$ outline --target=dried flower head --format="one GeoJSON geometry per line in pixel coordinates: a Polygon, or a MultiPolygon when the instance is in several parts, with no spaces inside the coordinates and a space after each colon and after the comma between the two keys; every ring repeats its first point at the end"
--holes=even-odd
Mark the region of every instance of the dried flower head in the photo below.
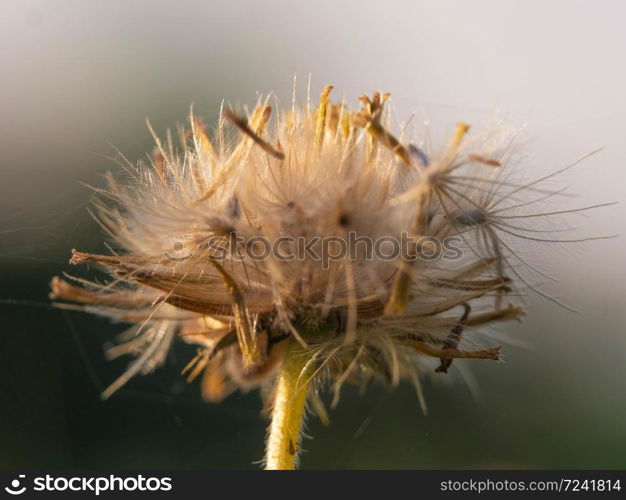
{"type": "Polygon", "coordinates": [[[344,382],[363,384],[379,378],[393,385],[407,377],[419,388],[419,375],[423,371],[447,372],[455,358],[500,359],[500,345],[479,346],[475,334],[478,328],[494,322],[519,319],[524,314],[517,298],[533,286],[527,272],[538,272],[519,251],[519,242],[551,240],[548,229],[538,229],[535,222],[555,213],[533,210],[556,193],[541,189],[538,181],[518,185],[510,177],[511,138],[498,133],[472,137],[466,124],[460,123],[448,144],[439,151],[424,151],[392,134],[384,105],[389,95],[362,96],[360,111],[330,101],[330,85],[323,90],[318,107],[294,105],[272,118],[268,99],[258,105],[247,117],[225,109],[212,133],[192,113],[188,129],[179,129],[180,140],[157,141],[149,164],[132,165],[122,157],[120,162],[128,179],[122,184],[107,174],[107,189],[98,189],[97,219],[113,243],[110,256],[73,251],[72,264],[97,263],[112,276],[106,285],[77,278],[52,280],[52,298],[76,303],[59,304],[133,324],[108,353],[111,358],[130,353],[138,358],[103,394],[106,399],[137,373],[147,374],[163,363],[174,338],[199,346],[197,354],[184,369],[190,382],[200,376],[202,395],[208,401],[219,401],[235,389],[261,386],[275,414],[268,445],[268,466],[285,467],[280,454],[296,461],[301,413],[307,398],[321,417],[327,418],[318,391],[327,382],[334,392],[334,406],[344,382]],[[281,391],[290,394],[299,417],[279,402],[281,391]]]}

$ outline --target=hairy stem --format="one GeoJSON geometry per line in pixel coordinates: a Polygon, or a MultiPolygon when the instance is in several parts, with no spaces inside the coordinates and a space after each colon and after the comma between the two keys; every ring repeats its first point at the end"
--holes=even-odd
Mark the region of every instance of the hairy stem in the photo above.
{"type": "Polygon", "coordinates": [[[311,369],[305,368],[308,358],[296,340],[291,339],[276,383],[271,420],[266,447],[265,470],[293,470],[296,466],[301,445],[301,434],[305,412],[305,407],[309,390],[309,380],[311,369]]]}

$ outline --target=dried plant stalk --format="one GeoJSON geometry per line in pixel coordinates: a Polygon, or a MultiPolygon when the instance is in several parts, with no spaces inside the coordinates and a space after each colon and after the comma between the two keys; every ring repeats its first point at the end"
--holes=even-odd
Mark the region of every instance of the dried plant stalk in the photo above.
{"type": "Polygon", "coordinates": [[[305,408],[309,391],[310,377],[313,369],[306,354],[295,340],[291,341],[275,383],[274,394],[272,398],[272,417],[268,432],[265,460],[265,469],[270,470],[291,470],[296,468],[301,446],[301,434],[305,412],[305,408]]]}

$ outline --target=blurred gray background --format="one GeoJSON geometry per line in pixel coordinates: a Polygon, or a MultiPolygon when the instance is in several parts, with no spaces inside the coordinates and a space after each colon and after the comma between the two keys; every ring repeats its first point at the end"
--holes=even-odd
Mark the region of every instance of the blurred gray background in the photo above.
{"type": "MultiPolygon", "coordinates": [[[[234,395],[220,405],[203,405],[196,386],[186,386],[178,372],[193,351],[179,345],[167,366],[153,376],[136,379],[105,404],[98,394],[124,368],[126,361],[104,362],[101,346],[124,327],[91,317],[49,309],[46,289],[51,275],[71,270],[67,263],[70,249],[102,250],[99,230],[86,214],[90,193],[77,182],[99,183],[97,174],[116,167],[106,158],[113,144],[132,159],[141,159],[153,144],[143,121],[147,115],[159,132],[186,118],[191,102],[208,123],[215,121],[221,99],[253,105],[259,92],[275,91],[281,100],[289,100],[295,73],[302,97],[310,73],[313,96],[328,82],[353,105],[361,92],[391,91],[395,116],[402,123],[416,110],[418,122],[428,117],[435,138],[444,136],[458,119],[480,124],[500,108],[514,124],[527,124],[525,151],[532,174],[551,172],[602,146],[605,150],[559,178],[557,185],[569,185],[580,195],[567,203],[574,206],[624,200],[626,191],[626,85],[624,3],[617,1],[310,1],[13,1],[1,0],[0,15],[0,467],[105,467],[256,468],[252,462],[261,458],[265,431],[258,394],[234,395]]],[[[534,260],[562,279],[551,291],[581,311],[575,315],[534,297],[525,323],[502,329],[520,345],[506,347],[506,363],[469,363],[475,384],[448,384],[437,379],[424,381],[430,413],[424,417],[410,386],[390,391],[376,385],[363,397],[348,389],[328,428],[311,419],[304,468],[417,468],[548,467],[622,468],[626,466],[626,302],[626,244],[623,237],[568,247],[548,246],[534,260]]],[[[579,235],[624,234],[626,204],[575,217],[579,235]]]]}

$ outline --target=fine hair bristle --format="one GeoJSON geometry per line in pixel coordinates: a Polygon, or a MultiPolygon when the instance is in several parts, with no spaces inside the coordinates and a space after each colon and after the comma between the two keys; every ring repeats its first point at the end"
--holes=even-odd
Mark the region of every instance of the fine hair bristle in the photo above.
{"type": "Polygon", "coordinates": [[[322,91],[318,107],[304,105],[282,110],[261,100],[248,116],[225,108],[213,133],[192,112],[188,128],[181,127],[179,144],[169,134],[164,142],[154,134],[156,145],[148,160],[135,165],[119,157],[127,178],[123,183],[108,174],[95,206],[96,217],[116,251],[107,256],[73,251],[72,264],[98,263],[111,278],[105,285],[80,279],[52,279],[51,295],[60,307],[79,309],[131,324],[109,357],[130,354],[138,358],[102,395],[107,398],[137,374],[149,373],[164,362],[174,337],[199,347],[197,354],[183,370],[189,382],[198,379],[206,401],[219,401],[235,389],[261,386],[267,394],[285,351],[286,339],[295,338],[316,365],[310,377],[317,383],[313,405],[322,416],[326,413],[316,390],[327,382],[334,392],[334,405],[345,382],[364,385],[377,378],[393,385],[406,378],[418,387],[422,372],[445,373],[454,368],[453,359],[500,360],[500,345],[479,345],[479,329],[496,322],[518,320],[525,314],[520,300],[528,290],[561,304],[536,285],[536,278],[549,279],[549,275],[530,262],[524,247],[532,243],[570,241],[553,236],[562,229],[549,221],[572,210],[553,210],[549,203],[560,194],[541,185],[554,174],[526,183],[513,180],[511,140],[500,128],[493,133],[477,134],[462,122],[444,148],[432,152],[406,141],[394,132],[387,111],[388,93],[360,97],[361,109],[351,110],[345,102],[333,102],[329,85],[322,91]],[[398,252],[389,257],[389,245],[398,252]]]}

